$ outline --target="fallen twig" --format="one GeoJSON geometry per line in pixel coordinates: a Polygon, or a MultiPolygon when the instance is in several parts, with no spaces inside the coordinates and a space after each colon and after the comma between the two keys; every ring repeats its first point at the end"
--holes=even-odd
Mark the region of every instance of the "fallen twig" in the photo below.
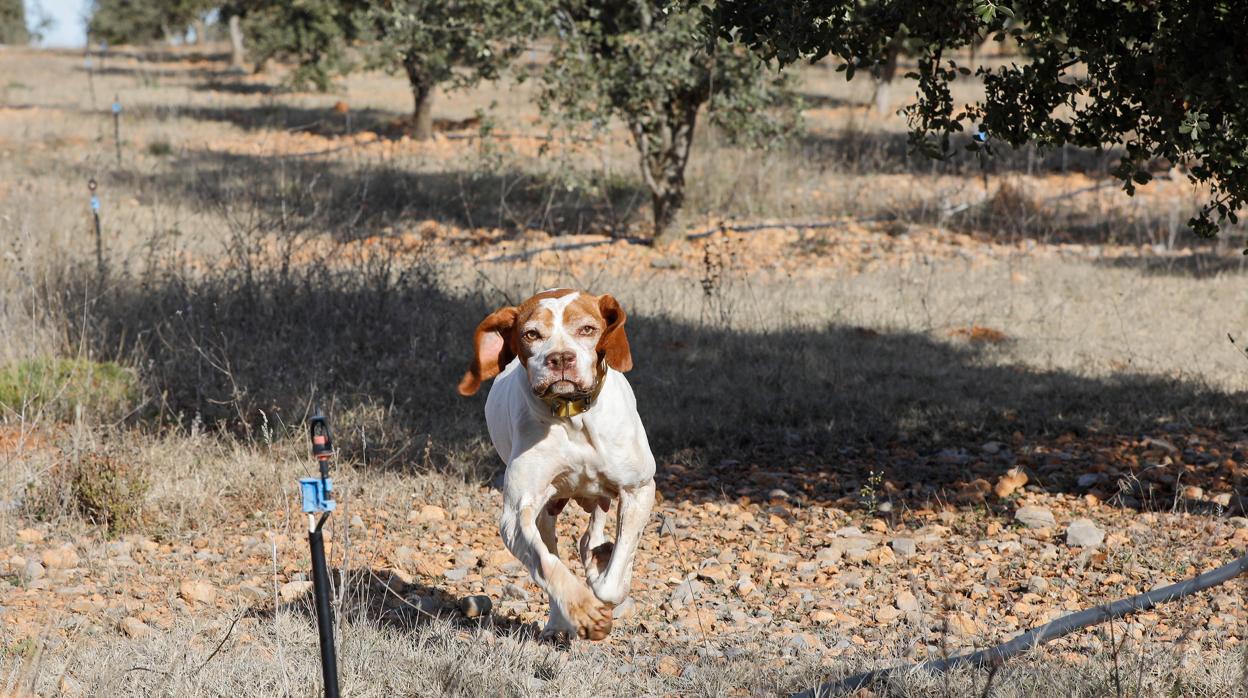
{"type": "Polygon", "coordinates": [[[942,673],[963,666],[980,667],[1000,665],[1017,654],[1084,628],[1173,601],[1225,583],[1248,571],[1248,555],[1185,581],[1064,616],[1036,629],[1031,630],[1014,639],[991,648],[942,660],[924,662],[916,665],[898,666],[861,673],[841,680],[827,683],[796,695],[796,698],[823,698],[848,693],[902,671],[919,671],[942,673]]]}

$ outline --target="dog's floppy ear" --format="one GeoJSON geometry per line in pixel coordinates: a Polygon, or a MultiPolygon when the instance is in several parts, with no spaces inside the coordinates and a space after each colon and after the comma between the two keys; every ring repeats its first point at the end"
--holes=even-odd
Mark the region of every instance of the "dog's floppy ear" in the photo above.
{"type": "Polygon", "coordinates": [[[513,348],[514,330],[518,309],[514,307],[504,307],[487,316],[476,328],[473,341],[474,356],[470,366],[458,385],[460,395],[469,396],[477,392],[482,382],[497,376],[505,366],[511,362],[516,355],[513,348]]]}
{"type": "Polygon", "coordinates": [[[624,327],[626,319],[626,314],[617,301],[609,293],[598,297],[599,309],[607,325],[601,337],[597,348],[600,356],[604,356],[608,365],[620,372],[628,372],[633,366],[629,344],[624,327]]]}

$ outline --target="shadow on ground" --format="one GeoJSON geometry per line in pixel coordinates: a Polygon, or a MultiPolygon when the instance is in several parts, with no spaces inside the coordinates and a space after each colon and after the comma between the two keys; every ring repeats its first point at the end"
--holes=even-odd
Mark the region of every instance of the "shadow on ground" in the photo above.
{"type": "Polygon", "coordinates": [[[616,179],[602,182],[570,183],[550,174],[465,165],[463,169],[432,172],[414,170],[401,164],[340,161],[326,162],[310,157],[244,155],[192,150],[172,160],[160,171],[123,170],[101,184],[127,188],[138,196],[174,200],[195,210],[209,212],[234,225],[244,218],[250,226],[261,223],[270,230],[282,229],[289,232],[330,231],[339,241],[385,234],[383,228],[403,222],[430,220],[467,228],[497,228],[517,232],[538,228],[554,234],[597,233],[626,234],[642,201],[649,201],[638,186],[616,179]]]}
{"type": "MultiPolygon", "coordinates": [[[[273,103],[253,106],[209,107],[179,108],[178,114],[194,120],[224,123],[249,131],[299,131],[327,137],[334,137],[363,132],[372,132],[383,138],[394,140],[411,135],[411,115],[374,108],[350,109],[342,113],[331,107],[302,107],[273,103]]],[[[270,92],[274,90],[271,86],[221,80],[197,83],[195,89],[253,94],[270,92]]],[[[447,132],[475,128],[480,124],[476,117],[462,120],[435,118],[433,124],[435,131],[447,132]]]]}
{"type": "MultiPolygon", "coordinates": [[[[541,629],[537,624],[525,622],[514,616],[477,605],[484,613],[468,618],[461,602],[467,601],[441,588],[414,581],[390,570],[361,568],[347,571],[345,575],[346,585],[342,584],[344,577],[340,570],[332,570],[334,593],[342,599],[340,610],[343,619],[351,622],[366,621],[407,631],[435,622],[446,622],[456,629],[472,631],[484,629],[496,635],[520,639],[536,640],[541,629]]],[[[283,602],[276,608],[269,602],[254,606],[248,614],[254,617],[270,620],[277,611],[288,611],[305,617],[315,623],[313,594],[310,590],[298,598],[283,602]]]]}
{"type": "MultiPolygon", "coordinates": [[[[1188,380],[1135,374],[1096,378],[999,363],[992,347],[906,332],[884,333],[841,325],[767,332],[750,332],[634,314],[627,327],[637,366],[630,375],[660,468],[663,495],[677,499],[767,498],[774,487],[809,503],[857,501],[877,470],[891,484],[880,496],[911,505],[931,503],[1023,462],[1049,490],[1083,493],[1077,478],[1104,465],[1104,453],[1079,450],[1079,443],[1135,441],[1148,434],[1175,441],[1163,451],[1146,443],[1121,466],[1149,481],[1128,503],[1167,497],[1166,489],[1208,480],[1239,485],[1238,466],[1223,461],[1238,457],[1248,394],[1222,392],[1188,380]],[[1197,427],[1207,435],[1222,428],[1238,435],[1214,448],[1174,437],[1197,427]]],[[[115,276],[101,294],[91,294],[73,279],[50,280],[54,302],[76,320],[63,329],[73,346],[86,341],[101,358],[117,357],[140,367],[152,398],[144,418],[158,423],[206,421],[250,438],[301,423],[313,401],[320,401],[335,421],[343,454],[374,468],[449,471],[487,483],[500,466],[485,436],[483,395],[462,399],[454,389],[469,361],[470,341],[475,324],[496,306],[484,293],[458,297],[444,292],[418,267],[392,258],[329,271],[310,265],[268,271],[236,264],[199,278],[174,272],[144,280],[115,276]]]]}

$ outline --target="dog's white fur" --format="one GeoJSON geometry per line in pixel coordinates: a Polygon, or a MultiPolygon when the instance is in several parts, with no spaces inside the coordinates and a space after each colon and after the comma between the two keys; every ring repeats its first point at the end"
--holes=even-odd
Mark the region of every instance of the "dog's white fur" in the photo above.
{"type": "Polygon", "coordinates": [[[575,292],[536,301],[539,309],[519,318],[518,338],[530,331],[525,351],[508,363],[492,384],[485,407],[488,430],[496,450],[506,464],[500,531],[505,545],[525,565],[536,582],[546,591],[552,608],[544,637],[576,636],[598,640],[610,633],[612,609],[629,595],[634,555],[653,508],[655,463],[630,385],[622,372],[607,366],[600,392],[589,409],[573,417],[553,417],[550,406],[539,397],[545,387],[552,394],[590,391],[601,354],[595,351],[597,338],[579,335],[592,323],[573,313],[573,322],[588,322],[580,327],[567,327],[568,309],[582,294],[575,292]],[[589,526],[579,540],[579,551],[589,585],[574,576],[558,555],[554,518],[567,500],[575,500],[591,514],[589,526]],[[617,539],[612,546],[603,532],[611,500],[616,500],[617,539]],[[555,352],[574,352],[574,367],[561,371],[551,368],[548,358],[555,352]]]}

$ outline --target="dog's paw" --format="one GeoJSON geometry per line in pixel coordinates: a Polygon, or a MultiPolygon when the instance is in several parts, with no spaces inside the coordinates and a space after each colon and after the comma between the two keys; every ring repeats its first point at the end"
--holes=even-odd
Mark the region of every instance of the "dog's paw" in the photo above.
{"type": "Polygon", "coordinates": [[[584,598],[571,604],[568,610],[572,621],[576,626],[578,637],[594,641],[602,640],[609,635],[612,625],[612,612],[611,607],[601,602],[591,593],[587,593],[584,598]]]}

